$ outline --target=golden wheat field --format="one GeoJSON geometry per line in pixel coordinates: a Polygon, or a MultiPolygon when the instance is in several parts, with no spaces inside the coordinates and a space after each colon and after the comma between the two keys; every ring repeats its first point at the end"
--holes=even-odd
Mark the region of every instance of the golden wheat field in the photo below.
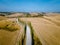
{"type": "Polygon", "coordinates": [[[53,15],[40,17],[36,17],[32,18],[33,17],[27,18],[21,18],[19,19],[25,22],[31,22],[32,28],[33,26],[34,31],[37,35],[37,36],[40,40],[42,44],[43,45],[60,45],[60,13],[59,15],[57,14],[58,15],[53,15]]]}
{"type": "Polygon", "coordinates": [[[0,45],[22,45],[22,40],[24,36],[23,32],[24,34],[24,25],[20,24],[17,23],[15,18],[12,19],[8,18],[9,19],[4,20],[6,19],[0,20],[0,45]]]}
{"type": "MultiPolygon", "coordinates": [[[[25,25],[22,23],[28,24],[30,22],[34,32],[34,36],[39,37],[35,39],[36,38],[34,38],[37,43],[36,39],[37,40],[39,40],[42,44],[43,45],[60,45],[60,14],[47,14],[47,15],[40,17],[20,17],[19,20],[22,21],[22,22],[18,24],[16,21],[17,18],[11,18],[1,17],[0,20],[1,18],[0,23],[0,45],[16,45],[14,44],[19,45],[19,44],[22,45],[22,38],[23,40],[25,33],[24,35],[24,31],[25,25]],[[4,18],[5,18],[5,19],[4,20],[4,18]],[[3,26],[2,27],[2,25],[3,25],[3,26]],[[6,28],[6,29],[5,30],[5,28],[6,28]],[[14,32],[14,30],[15,30],[15,31],[14,32]]],[[[39,43],[37,44],[39,45],[39,43]]]]}

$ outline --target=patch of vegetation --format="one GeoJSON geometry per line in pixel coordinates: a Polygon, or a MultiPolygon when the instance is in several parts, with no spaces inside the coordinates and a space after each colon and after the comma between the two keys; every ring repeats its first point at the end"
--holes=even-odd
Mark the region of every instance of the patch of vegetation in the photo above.
{"type": "Polygon", "coordinates": [[[30,13],[26,13],[26,17],[31,17],[30,13]]]}
{"type": "Polygon", "coordinates": [[[6,20],[2,20],[1,22],[0,20],[0,29],[6,29],[10,31],[13,31],[20,30],[20,25],[13,21],[6,20]]]}
{"type": "Polygon", "coordinates": [[[38,13],[39,18],[40,17],[44,16],[44,14],[42,14],[38,13]]]}
{"type": "Polygon", "coordinates": [[[14,12],[0,12],[2,14],[9,15],[14,14],[14,12]]]}
{"type": "Polygon", "coordinates": [[[18,20],[20,23],[24,25],[25,23],[26,25],[26,23],[18,18],[18,20]]]}

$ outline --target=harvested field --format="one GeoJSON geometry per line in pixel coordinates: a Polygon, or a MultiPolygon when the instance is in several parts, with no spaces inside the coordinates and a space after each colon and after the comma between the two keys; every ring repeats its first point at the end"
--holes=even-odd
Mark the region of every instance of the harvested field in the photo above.
{"type": "MultiPolygon", "coordinates": [[[[19,30],[11,31],[9,29],[5,29],[1,28],[0,31],[0,45],[22,45],[22,41],[24,37],[24,25],[20,23],[19,26],[20,24],[20,29],[19,30]]],[[[9,20],[15,22],[16,22],[16,19],[14,18],[12,19],[7,19],[8,22],[9,20]]],[[[5,26],[7,24],[6,22],[5,26]]],[[[5,19],[5,21],[6,21],[6,20],[5,19]]],[[[13,26],[13,25],[12,24],[12,26],[13,26]]],[[[11,30],[11,27],[10,28],[11,30]]]]}
{"type": "Polygon", "coordinates": [[[33,26],[34,31],[37,35],[37,36],[40,40],[43,45],[60,45],[60,22],[59,18],[60,20],[60,15],[55,15],[57,16],[49,16],[51,17],[47,16],[39,17],[31,18],[33,17],[27,18],[21,18],[19,19],[25,22],[31,22],[32,28],[33,26]]]}
{"type": "MultiPolygon", "coordinates": [[[[30,25],[28,24],[30,21],[31,25],[30,27],[34,28],[30,30],[33,32],[34,45],[42,45],[40,44],[45,45],[60,45],[60,15],[58,14],[54,15],[49,15],[38,17],[20,17],[18,21],[19,21],[19,23],[21,26],[21,30],[18,30],[13,32],[7,31],[3,29],[0,29],[0,33],[1,31],[0,35],[1,39],[0,37],[0,44],[3,45],[13,45],[18,43],[18,44],[22,45],[23,43],[21,42],[23,42],[22,39],[25,41],[27,40],[24,38],[25,34],[24,35],[25,31],[24,33],[24,27],[26,24],[30,25]],[[19,34],[19,35],[18,36],[18,34],[19,34]],[[16,43],[16,41],[17,41],[17,42],[16,43]],[[8,43],[7,44],[7,42],[8,42],[8,43]],[[20,42],[20,43],[19,44],[19,42],[20,42]]],[[[16,17],[12,18],[6,18],[5,16],[5,19],[2,17],[1,19],[4,20],[6,20],[4,19],[9,20],[17,22],[17,17],[15,18],[16,17]]],[[[24,45],[25,43],[24,41],[24,45]]],[[[1,21],[2,20],[0,20],[0,21],[1,21]]]]}

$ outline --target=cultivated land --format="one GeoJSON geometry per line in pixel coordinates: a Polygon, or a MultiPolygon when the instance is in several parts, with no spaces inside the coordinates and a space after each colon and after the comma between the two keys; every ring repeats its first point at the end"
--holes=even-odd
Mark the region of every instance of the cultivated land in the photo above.
{"type": "Polygon", "coordinates": [[[17,21],[16,18],[10,18],[12,19],[9,18],[5,19],[2,17],[1,19],[3,18],[3,20],[1,20],[0,21],[0,45],[22,45],[22,40],[24,37],[24,25],[20,23],[18,24],[19,23],[15,21],[17,21]],[[18,26],[19,24],[20,26],[18,26]],[[19,29],[17,28],[19,27],[19,29]],[[17,25],[16,26],[16,24],[17,24],[17,25]],[[7,26],[6,27],[6,25],[7,25],[7,26]],[[16,29],[16,30],[15,31],[15,29],[16,29]]]}
{"type": "MultiPolygon", "coordinates": [[[[51,13],[49,14],[49,13],[46,16],[41,16],[41,17],[20,17],[19,20],[23,23],[29,23],[30,22],[33,29],[32,31],[34,31],[34,36],[36,36],[38,38],[34,40],[40,40],[42,44],[42,45],[60,45],[60,14],[57,13],[51,13]]],[[[21,30],[20,31],[19,30],[14,32],[9,32],[10,31],[0,30],[1,33],[0,33],[0,36],[2,34],[2,37],[3,37],[2,39],[0,38],[1,41],[3,41],[1,42],[2,45],[6,44],[7,45],[7,42],[9,42],[10,41],[11,43],[10,45],[13,45],[14,44],[14,42],[19,32],[21,32],[20,34],[20,38],[18,40],[20,39],[21,41],[22,37],[21,38],[22,34],[24,34],[24,29],[23,30],[24,26],[21,26],[21,30]],[[10,35],[9,37],[8,35],[10,35]],[[2,40],[2,39],[4,39],[2,40]],[[22,32],[21,31],[22,31],[22,32]],[[6,34],[6,35],[5,35],[6,34]],[[11,39],[12,39],[12,40],[11,39]],[[11,41],[10,40],[11,40],[11,41]],[[4,44],[3,43],[4,43],[4,44]],[[12,43],[13,43],[13,44],[12,43]]],[[[14,18],[9,18],[9,20],[16,21],[16,18],[14,17],[14,18]]],[[[38,41],[38,44],[35,45],[40,45],[38,41]]],[[[22,43],[22,42],[20,41],[22,43]]],[[[21,23],[20,24],[21,24],[21,23]]],[[[23,24],[24,25],[24,24],[23,24]]],[[[9,43],[8,44],[9,44],[9,43]]]]}
{"type": "Polygon", "coordinates": [[[58,15],[45,16],[41,17],[36,17],[32,18],[34,17],[30,17],[24,18],[25,17],[21,18],[19,19],[25,22],[31,22],[31,24],[34,30],[34,34],[35,32],[37,36],[43,45],[60,45],[60,14],[56,14],[58,15]]]}

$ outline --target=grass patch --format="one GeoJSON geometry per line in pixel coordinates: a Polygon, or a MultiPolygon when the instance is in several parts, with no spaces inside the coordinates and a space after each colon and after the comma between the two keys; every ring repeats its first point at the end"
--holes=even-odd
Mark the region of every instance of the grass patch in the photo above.
{"type": "Polygon", "coordinates": [[[0,29],[4,29],[9,31],[13,31],[20,30],[20,25],[13,21],[7,20],[4,20],[0,21],[0,29]]]}
{"type": "Polygon", "coordinates": [[[18,20],[20,23],[24,25],[25,23],[26,25],[26,23],[18,18],[18,20]]]}

